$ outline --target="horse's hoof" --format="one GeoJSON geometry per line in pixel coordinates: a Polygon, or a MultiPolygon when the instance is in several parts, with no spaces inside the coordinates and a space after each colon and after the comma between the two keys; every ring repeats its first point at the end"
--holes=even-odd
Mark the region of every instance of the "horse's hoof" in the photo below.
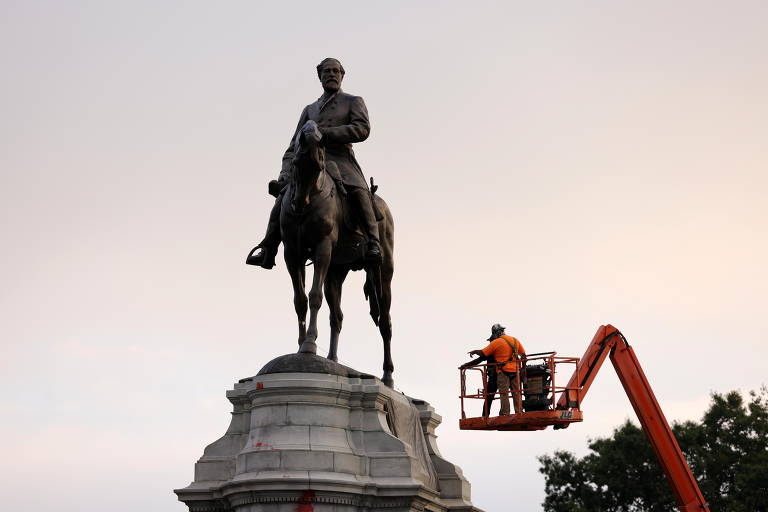
{"type": "Polygon", "coordinates": [[[327,359],[332,361],[334,362],[338,362],[338,357],[335,355],[328,354],[327,359]]]}
{"type": "Polygon", "coordinates": [[[382,378],[381,380],[387,387],[392,388],[394,387],[394,382],[391,375],[387,375],[385,374],[382,378]]]}
{"type": "Polygon", "coordinates": [[[299,353],[317,354],[317,346],[315,342],[313,341],[307,341],[305,340],[301,345],[299,349],[299,353]]]}

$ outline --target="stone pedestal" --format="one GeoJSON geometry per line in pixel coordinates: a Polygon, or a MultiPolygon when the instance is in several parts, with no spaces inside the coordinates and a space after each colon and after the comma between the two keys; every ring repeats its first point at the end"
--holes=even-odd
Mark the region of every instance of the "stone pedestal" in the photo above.
{"type": "Polygon", "coordinates": [[[230,426],[223,437],[206,447],[203,455],[196,464],[194,482],[175,493],[194,512],[405,512],[418,511],[441,512],[481,512],[470,503],[470,486],[459,468],[443,458],[437,448],[435,430],[442,419],[427,402],[410,398],[387,387],[379,380],[316,356],[294,354],[273,360],[255,377],[241,380],[226,394],[234,407],[230,426]]]}

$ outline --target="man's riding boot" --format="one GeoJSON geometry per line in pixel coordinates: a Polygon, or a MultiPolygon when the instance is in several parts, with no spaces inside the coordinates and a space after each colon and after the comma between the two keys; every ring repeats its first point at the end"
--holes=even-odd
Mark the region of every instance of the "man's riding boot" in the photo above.
{"type": "Polygon", "coordinates": [[[381,262],[382,258],[382,254],[379,239],[379,232],[372,205],[372,197],[368,191],[360,188],[354,188],[351,194],[355,199],[363,226],[369,239],[365,256],[365,260],[373,262],[381,262]]]}
{"type": "Polygon", "coordinates": [[[273,246],[265,246],[260,244],[254,248],[246,259],[246,264],[260,266],[266,269],[272,269],[275,265],[275,258],[277,251],[277,247],[273,246]],[[254,255],[253,252],[257,249],[261,249],[260,252],[254,255]]]}
{"type": "Polygon", "coordinates": [[[275,265],[275,257],[281,240],[279,219],[281,208],[282,196],[279,196],[276,201],[271,211],[266,234],[264,238],[249,254],[246,260],[246,264],[260,266],[266,269],[272,269],[275,265]],[[257,254],[252,254],[258,249],[262,250],[257,254]]]}

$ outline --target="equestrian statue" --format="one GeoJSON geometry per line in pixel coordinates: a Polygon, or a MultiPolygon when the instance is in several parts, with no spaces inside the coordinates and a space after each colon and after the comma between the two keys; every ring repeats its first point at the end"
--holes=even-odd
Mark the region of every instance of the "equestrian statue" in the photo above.
{"type": "Polygon", "coordinates": [[[294,302],[299,328],[299,352],[316,354],[317,316],[324,294],[329,307],[331,332],[328,359],[338,361],[337,348],[343,317],[340,305],[343,282],[350,271],[365,270],[366,278],[363,291],[369,303],[370,315],[379,328],[384,345],[383,382],[391,388],[393,367],[390,350],[392,332],[390,314],[393,261],[394,223],[388,206],[376,193],[377,188],[372,179],[369,187],[352,149],[352,144],[366,140],[371,130],[364,99],[343,92],[340,87],[346,72],[338,59],[326,58],[316,68],[324,93],[318,100],[304,108],[294,135],[285,153],[279,179],[269,182],[269,191],[276,199],[263,240],[249,252],[246,263],[269,269],[274,267],[277,250],[281,240],[284,245],[284,259],[294,287],[294,302]],[[313,281],[308,297],[305,290],[305,269],[309,260],[314,266],[313,281]],[[309,326],[306,322],[307,306],[310,314],[309,326]]]}

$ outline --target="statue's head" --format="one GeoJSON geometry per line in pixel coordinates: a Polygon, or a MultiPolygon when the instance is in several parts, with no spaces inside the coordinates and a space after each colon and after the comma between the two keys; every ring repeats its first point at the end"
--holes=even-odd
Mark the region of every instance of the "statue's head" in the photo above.
{"type": "Polygon", "coordinates": [[[500,324],[497,323],[492,326],[491,331],[491,335],[488,339],[488,341],[491,341],[499,337],[505,333],[505,327],[500,324]]]}
{"type": "Polygon", "coordinates": [[[345,71],[340,61],[334,58],[325,58],[316,67],[318,76],[325,91],[331,92],[335,92],[339,90],[345,74],[345,71]]]}

